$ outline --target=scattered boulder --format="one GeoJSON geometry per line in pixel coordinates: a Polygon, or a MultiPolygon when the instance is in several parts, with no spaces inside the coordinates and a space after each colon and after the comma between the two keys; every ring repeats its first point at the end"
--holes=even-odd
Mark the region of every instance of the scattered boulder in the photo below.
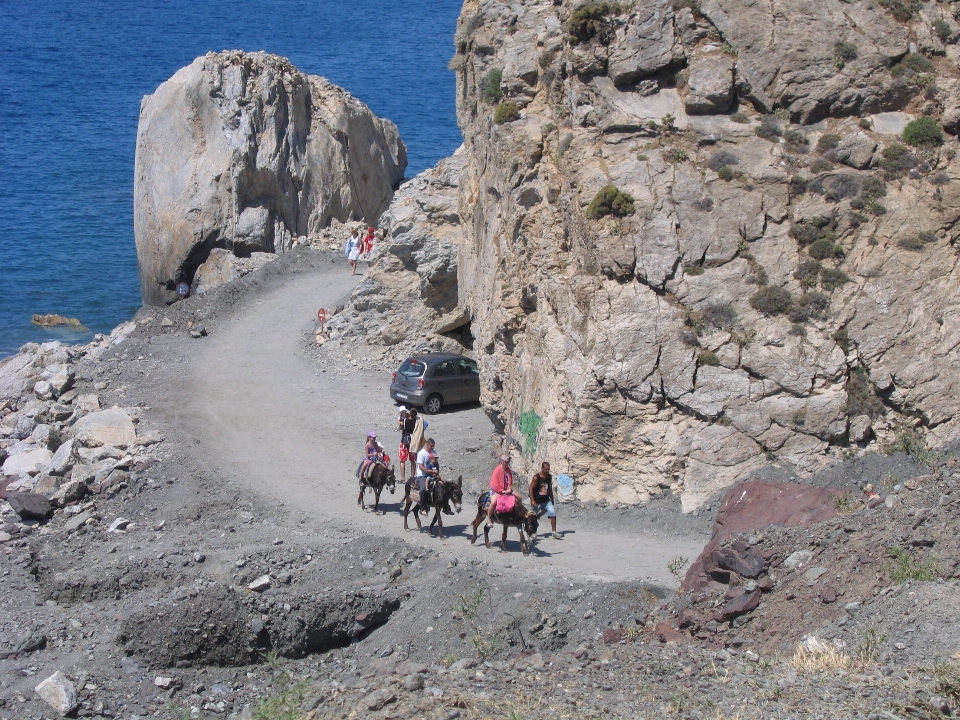
{"type": "Polygon", "coordinates": [[[54,711],[63,716],[73,711],[78,706],[77,694],[73,685],[59,670],[35,687],[35,691],[54,711]]]}
{"type": "Polygon", "coordinates": [[[9,457],[2,464],[2,474],[9,477],[16,477],[22,474],[35,475],[39,473],[50,464],[54,456],[47,448],[32,447],[9,457]]]}
{"type": "Polygon", "coordinates": [[[70,326],[82,330],[88,330],[78,318],[70,318],[57,314],[33,314],[31,322],[36,325],[47,327],[70,326]]]}
{"type": "Polygon", "coordinates": [[[136,442],[136,432],[133,422],[124,410],[107,410],[88,414],[77,423],[75,436],[77,441],[89,447],[109,446],[120,447],[130,447],[136,442]]]}
{"type": "Polygon", "coordinates": [[[694,115],[702,115],[722,113],[728,109],[732,101],[734,92],[734,62],[732,58],[720,52],[715,52],[704,55],[698,55],[691,60],[688,81],[687,80],[688,91],[685,103],[687,113],[694,115]]]}
{"type": "MultiPolygon", "coordinates": [[[[805,527],[835,517],[837,512],[834,498],[846,492],[833,489],[818,488],[799,484],[755,480],[736,484],[726,492],[718,512],[711,540],[689,569],[682,584],[685,589],[696,589],[709,581],[711,572],[720,567],[720,559],[729,565],[752,571],[756,561],[755,556],[750,560],[733,550],[721,551],[723,541],[737,534],[756,531],[772,525],[805,527]],[[714,560],[713,555],[719,551],[719,555],[714,560]]],[[[737,572],[734,567],[722,566],[737,572]]],[[[744,550],[749,555],[753,550],[744,550]]],[[[753,574],[745,577],[758,577],[753,574]]]]}
{"type": "Polygon", "coordinates": [[[50,501],[41,494],[30,492],[7,492],[7,500],[16,513],[24,520],[42,520],[48,517],[52,514],[52,509],[50,501]]]}
{"type": "Polygon", "coordinates": [[[834,152],[837,161],[857,169],[864,169],[869,168],[878,144],[864,132],[858,131],[841,140],[834,152]]]}

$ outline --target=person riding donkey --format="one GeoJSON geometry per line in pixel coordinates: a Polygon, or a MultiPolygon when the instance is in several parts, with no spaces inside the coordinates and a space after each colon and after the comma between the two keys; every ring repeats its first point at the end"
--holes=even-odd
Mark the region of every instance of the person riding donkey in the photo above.
{"type": "Polygon", "coordinates": [[[428,514],[429,506],[427,502],[427,494],[432,488],[432,483],[434,479],[439,477],[439,465],[435,451],[435,442],[433,438],[428,438],[425,443],[423,449],[418,452],[416,460],[418,471],[417,476],[419,491],[419,502],[421,514],[428,514]]]}
{"type": "Polygon", "coordinates": [[[492,472],[490,481],[489,502],[487,513],[486,529],[493,528],[493,515],[496,510],[497,498],[503,495],[513,495],[517,501],[522,502],[520,495],[513,489],[514,477],[513,472],[510,466],[511,458],[507,453],[499,456],[499,464],[492,472]]]}
{"type": "Polygon", "coordinates": [[[377,434],[371,430],[367,435],[367,440],[365,444],[365,456],[358,469],[357,476],[362,487],[368,470],[376,462],[384,463],[383,449],[377,441],[377,434]]]}

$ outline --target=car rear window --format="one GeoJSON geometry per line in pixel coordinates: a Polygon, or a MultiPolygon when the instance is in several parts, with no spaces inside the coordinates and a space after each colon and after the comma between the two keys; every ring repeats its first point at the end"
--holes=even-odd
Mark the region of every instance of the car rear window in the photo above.
{"type": "Polygon", "coordinates": [[[424,363],[416,359],[411,358],[405,361],[400,367],[398,372],[405,377],[412,378],[421,377],[424,373],[426,366],[424,363]]]}

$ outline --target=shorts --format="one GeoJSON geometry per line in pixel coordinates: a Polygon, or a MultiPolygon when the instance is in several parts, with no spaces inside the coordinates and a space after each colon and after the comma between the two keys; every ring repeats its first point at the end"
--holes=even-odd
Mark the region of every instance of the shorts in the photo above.
{"type": "Polygon", "coordinates": [[[421,492],[426,491],[426,485],[428,478],[425,476],[417,476],[418,487],[421,492]]]}
{"type": "Polygon", "coordinates": [[[536,504],[534,507],[535,512],[539,513],[544,511],[547,518],[556,518],[556,511],[553,502],[549,501],[536,504]]]}
{"type": "Polygon", "coordinates": [[[409,449],[405,444],[400,444],[398,452],[398,459],[401,464],[408,462],[409,458],[409,449]]]}

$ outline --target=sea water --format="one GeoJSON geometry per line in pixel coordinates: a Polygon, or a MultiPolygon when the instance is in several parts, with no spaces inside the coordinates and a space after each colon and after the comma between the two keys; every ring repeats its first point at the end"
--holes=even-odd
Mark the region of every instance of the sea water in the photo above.
{"type": "Polygon", "coordinates": [[[328,78],[398,125],[409,152],[408,178],[450,155],[462,141],[455,119],[455,77],[448,69],[460,0],[244,0],[229,3],[206,0],[41,0],[0,0],[0,295],[0,358],[13,352],[25,342],[52,339],[87,341],[89,334],[32,326],[33,313],[55,313],[78,318],[93,332],[104,332],[131,317],[140,305],[132,216],[132,192],[136,132],[141,98],[199,55],[224,49],[261,50],[288,57],[300,70],[328,78]]]}

